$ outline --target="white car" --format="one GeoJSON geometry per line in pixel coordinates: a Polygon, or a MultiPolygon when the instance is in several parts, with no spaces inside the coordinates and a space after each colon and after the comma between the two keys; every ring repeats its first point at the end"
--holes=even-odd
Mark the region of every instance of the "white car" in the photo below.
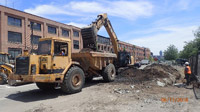
{"type": "Polygon", "coordinates": [[[149,64],[149,60],[141,60],[140,64],[141,62],[141,65],[148,65],[149,64]]]}

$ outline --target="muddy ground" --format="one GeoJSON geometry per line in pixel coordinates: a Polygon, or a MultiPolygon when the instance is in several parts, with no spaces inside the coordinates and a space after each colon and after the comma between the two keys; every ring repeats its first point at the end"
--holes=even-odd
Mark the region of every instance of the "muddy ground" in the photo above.
{"type": "MultiPolygon", "coordinates": [[[[86,84],[81,93],[67,95],[63,93],[59,90],[49,92],[45,92],[40,90],[33,84],[28,85],[20,87],[3,89],[2,90],[0,86],[0,91],[4,90],[1,95],[0,102],[0,110],[8,112],[68,112],[133,112],[170,112],[177,112],[181,111],[186,112],[198,112],[200,108],[200,100],[197,100],[195,97],[192,86],[186,87],[182,84],[184,80],[183,67],[176,66],[172,67],[167,65],[159,65],[155,64],[146,67],[142,70],[134,69],[125,69],[119,74],[114,82],[110,83],[106,83],[100,79],[101,80],[94,80],[91,82],[86,84]]],[[[200,94],[200,89],[195,90],[200,94]]]]}

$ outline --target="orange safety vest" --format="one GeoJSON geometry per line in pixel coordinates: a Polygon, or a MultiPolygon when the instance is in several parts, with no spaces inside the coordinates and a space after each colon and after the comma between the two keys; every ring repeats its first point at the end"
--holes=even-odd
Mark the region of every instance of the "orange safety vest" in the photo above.
{"type": "Polygon", "coordinates": [[[186,66],[186,68],[189,70],[184,72],[186,73],[184,74],[191,74],[191,70],[190,66],[186,66]]]}

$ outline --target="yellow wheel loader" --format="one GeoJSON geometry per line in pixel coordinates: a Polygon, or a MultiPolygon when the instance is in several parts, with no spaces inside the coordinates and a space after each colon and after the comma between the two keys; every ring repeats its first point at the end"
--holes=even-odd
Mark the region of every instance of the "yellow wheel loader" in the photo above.
{"type": "Polygon", "coordinates": [[[8,78],[7,80],[8,75],[12,73],[14,68],[14,65],[10,64],[9,59],[9,55],[6,53],[4,53],[0,52],[0,84],[6,84],[8,80],[8,78]]]}
{"type": "Polygon", "coordinates": [[[83,51],[79,53],[71,53],[71,41],[70,39],[54,37],[48,37],[46,38],[41,38],[39,42],[37,55],[32,54],[27,56],[21,56],[16,58],[15,72],[9,76],[9,80],[20,80],[23,82],[35,82],[38,87],[43,90],[48,90],[55,89],[55,87],[60,85],[62,90],[67,93],[75,93],[81,91],[83,86],[85,82],[85,78],[98,75],[102,75],[105,81],[109,82],[114,81],[116,73],[115,67],[113,64],[113,60],[117,57],[116,54],[110,53],[104,53],[89,51],[83,51]]]}

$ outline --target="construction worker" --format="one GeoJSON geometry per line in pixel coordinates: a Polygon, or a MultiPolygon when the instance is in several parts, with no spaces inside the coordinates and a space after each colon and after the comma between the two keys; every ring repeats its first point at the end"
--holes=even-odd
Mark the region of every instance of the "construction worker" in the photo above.
{"type": "Polygon", "coordinates": [[[191,76],[191,69],[189,65],[189,62],[185,62],[185,77],[187,81],[186,85],[189,85],[191,76]]]}

